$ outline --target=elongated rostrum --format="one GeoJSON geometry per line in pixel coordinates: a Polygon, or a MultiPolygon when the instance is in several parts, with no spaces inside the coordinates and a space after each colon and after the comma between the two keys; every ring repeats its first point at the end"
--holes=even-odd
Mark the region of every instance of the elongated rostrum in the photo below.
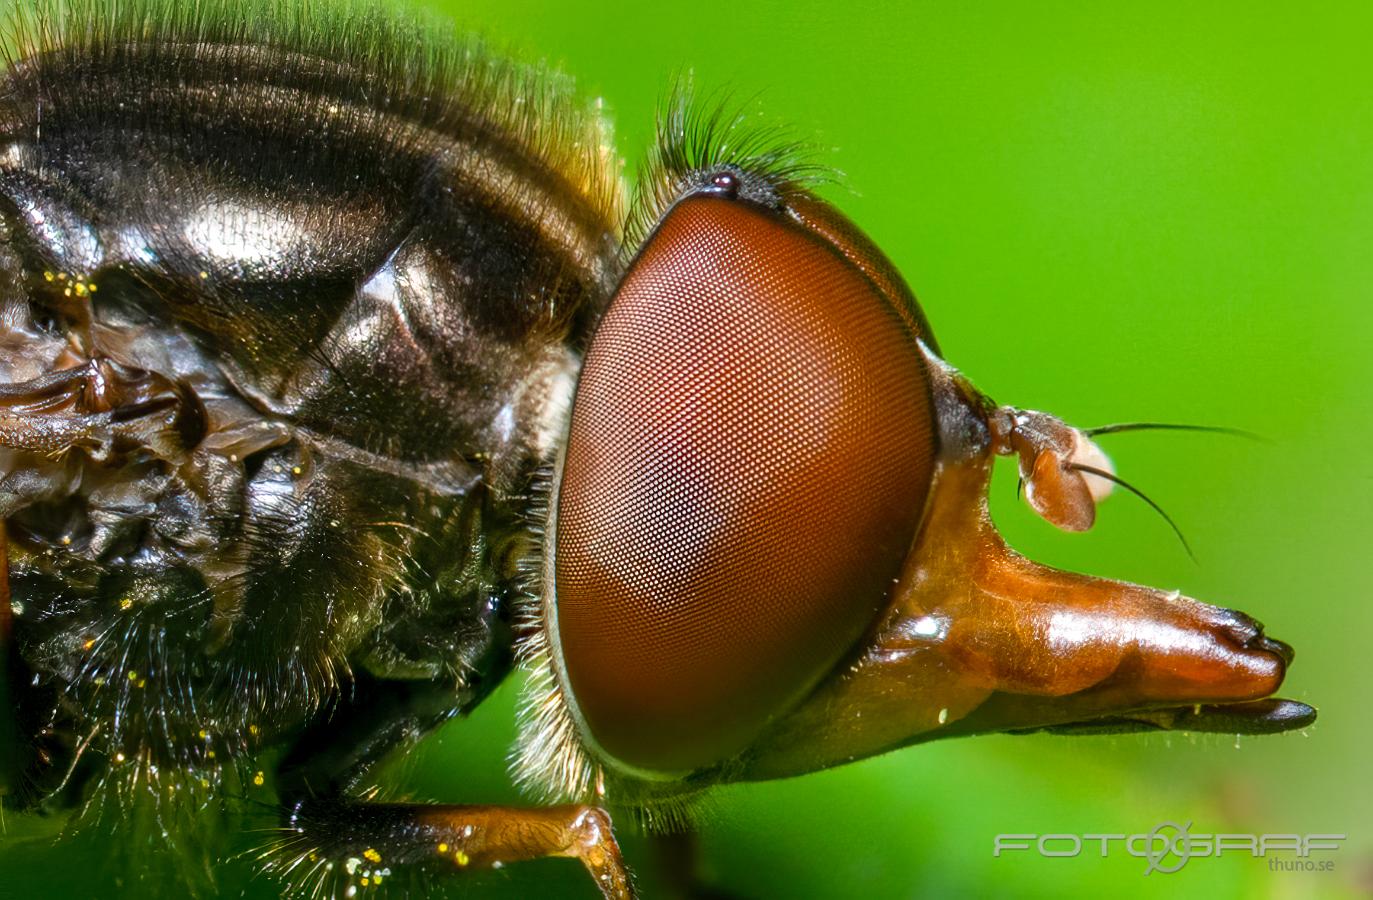
{"type": "Polygon", "coordinates": [[[288,14],[277,3],[23,0],[8,18],[0,99],[0,801],[16,809],[82,808],[81,822],[149,807],[186,828],[208,796],[275,797],[280,826],[257,858],[290,889],[345,894],[380,883],[557,855],[580,858],[607,898],[634,894],[606,810],[630,810],[651,829],[689,828],[695,801],[714,784],[798,775],[928,740],[989,732],[1186,730],[1257,734],[1300,728],[1316,717],[1311,707],[1275,697],[1293,653],[1247,615],[1164,591],[1045,568],[1010,551],[987,516],[987,485],[997,456],[1015,457],[1030,506],[1058,528],[1086,530],[1116,477],[1091,436],[1047,414],[995,404],[945,361],[913,293],[884,253],[816,191],[819,171],[783,139],[681,95],[663,109],[656,147],[628,193],[604,123],[558,76],[490,56],[478,44],[358,6],[288,14]],[[368,789],[377,763],[478,704],[519,665],[530,674],[511,772],[530,800],[526,807],[382,803],[368,789]]]}

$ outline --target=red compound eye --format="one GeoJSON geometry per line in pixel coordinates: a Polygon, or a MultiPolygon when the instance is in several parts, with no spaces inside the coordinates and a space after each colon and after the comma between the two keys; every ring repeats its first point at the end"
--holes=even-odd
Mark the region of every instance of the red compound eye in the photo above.
{"type": "Polygon", "coordinates": [[[937,449],[927,373],[909,312],[892,299],[886,260],[854,261],[852,248],[815,227],[746,201],[700,194],[680,201],[665,217],[622,283],[591,343],[578,386],[556,506],[553,629],[565,686],[584,730],[603,754],[626,766],[664,772],[702,768],[734,756],[835,667],[874,623],[919,527],[937,449]]]}

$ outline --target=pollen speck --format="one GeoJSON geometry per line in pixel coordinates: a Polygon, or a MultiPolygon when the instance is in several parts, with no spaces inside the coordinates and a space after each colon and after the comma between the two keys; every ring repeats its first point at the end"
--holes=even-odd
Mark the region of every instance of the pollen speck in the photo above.
{"type": "Polygon", "coordinates": [[[446,854],[449,849],[449,844],[442,842],[438,844],[437,850],[441,854],[446,854]]]}
{"type": "Polygon", "coordinates": [[[457,850],[454,855],[454,859],[458,866],[465,867],[470,862],[470,858],[466,853],[461,850],[457,850]]]}
{"type": "Polygon", "coordinates": [[[381,856],[377,850],[373,848],[369,848],[363,852],[363,857],[374,863],[381,863],[381,856]]]}
{"type": "Polygon", "coordinates": [[[265,775],[263,771],[259,771],[254,774],[253,781],[254,785],[259,786],[263,786],[265,779],[265,775]]]}
{"type": "Polygon", "coordinates": [[[126,611],[132,608],[133,603],[132,599],[126,597],[121,600],[119,605],[121,610],[126,611]]]}
{"type": "Polygon", "coordinates": [[[43,274],[44,279],[49,282],[54,282],[56,275],[51,271],[47,271],[45,270],[43,274]]]}

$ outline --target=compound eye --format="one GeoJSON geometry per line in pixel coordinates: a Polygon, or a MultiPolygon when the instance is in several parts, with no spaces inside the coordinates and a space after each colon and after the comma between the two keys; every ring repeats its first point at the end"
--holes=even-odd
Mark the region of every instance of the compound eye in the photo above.
{"type": "Polygon", "coordinates": [[[801,222],[725,192],[707,190],[679,201],[663,219],[624,279],[593,338],[577,388],[553,523],[551,632],[563,684],[584,735],[603,757],[630,769],[677,773],[706,767],[737,755],[774,719],[808,693],[871,630],[914,539],[930,482],[936,445],[927,370],[908,316],[835,244],[801,222]]]}

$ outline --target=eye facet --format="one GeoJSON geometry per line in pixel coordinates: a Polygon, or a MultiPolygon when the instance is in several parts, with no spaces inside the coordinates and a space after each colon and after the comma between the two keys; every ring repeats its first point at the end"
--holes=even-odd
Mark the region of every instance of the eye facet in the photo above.
{"type": "Polygon", "coordinates": [[[909,313],[895,307],[890,291],[820,232],[782,213],[708,189],[679,201],[660,223],[621,284],[590,345],[575,398],[552,530],[554,549],[551,630],[565,688],[585,735],[611,760],[634,769],[663,772],[691,771],[725,760],[743,750],[765,725],[811,690],[872,626],[915,536],[931,479],[936,443],[928,375],[909,313]]]}

